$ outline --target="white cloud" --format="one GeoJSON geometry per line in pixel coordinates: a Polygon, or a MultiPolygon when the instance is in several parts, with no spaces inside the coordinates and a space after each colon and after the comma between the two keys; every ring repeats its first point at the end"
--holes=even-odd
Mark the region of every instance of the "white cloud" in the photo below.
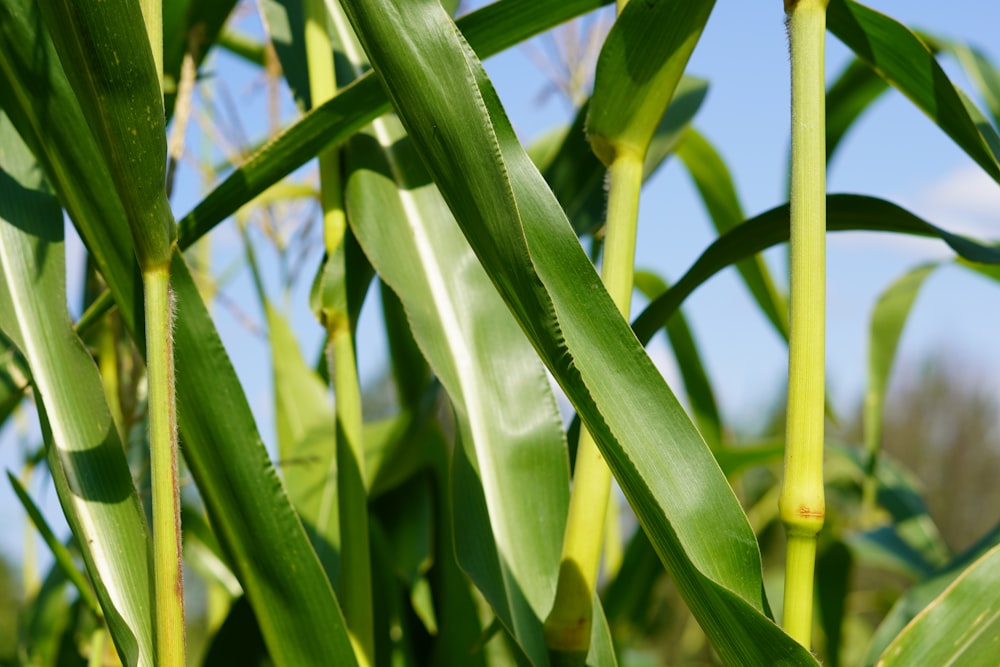
{"type": "Polygon", "coordinates": [[[987,240],[1000,239],[1000,186],[977,166],[970,165],[952,172],[930,187],[923,190],[913,198],[914,205],[927,216],[928,220],[953,232],[987,240]]]}
{"type": "MultiPolygon", "coordinates": [[[[953,171],[925,187],[913,191],[881,196],[929,222],[948,231],[987,242],[1000,240],[1000,186],[974,164],[953,171]]],[[[948,246],[938,239],[897,234],[865,233],[836,234],[836,243],[844,248],[889,252],[901,258],[914,261],[950,259],[954,254],[948,246]]]]}

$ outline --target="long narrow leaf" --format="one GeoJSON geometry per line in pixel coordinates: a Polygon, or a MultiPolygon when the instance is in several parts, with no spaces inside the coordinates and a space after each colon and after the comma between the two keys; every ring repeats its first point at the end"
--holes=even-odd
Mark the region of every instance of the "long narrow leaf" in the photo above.
{"type": "MultiPolygon", "coordinates": [[[[331,587],[269,459],[232,366],[180,253],[175,256],[171,273],[177,304],[175,343],[179,424],[185,457],[201,493],[222,546],[250,599],[273,658],[280,665],[321,664],[338,656],[348,665],[354,660],[338,606],[331,587]]],[[[141,287],[121,202],[112,194],[116,189],[41,25],[35,3],[28,0],[0,0],[0,101],[42,165],[95,260],[134,339],[142,342],[142,331],[136,308],[141,302],[141,287]]]]}
{"type": "MultiPolygon", "coordinates": [[[[694,129],[690,129],[684,136],[677,148],[677,154],[687,169],[701,196],[718,234],[723,234],[742,222],[745,218],[733,180],[724,161],[708,140],[694,129]]],[[[748,289],[778,334],[787,340],[788,334],[788,309],[786,299],[779,291],[772,278],[764,258],[758,255],[738,262],[736,266],[748,289]]]]}
{"type": "Polygon", "coordinates": [[[936,262],[912,269],[888,287],[879,298],[872,312],[870,328],[868,364],[868,380],[864,405],[864,421],[865,443],[873,466],[881,444],[883,410],[884,400],[890,374],[895,360],[899,339],[913,304],[921,287],[926,279],[937,267],[936,262]]]}
{"type": "MultiPolygon", "coordinates": [[[[680,371],[694,420],[707,444],[714,450],[722,445],[722,424],[713,390],[704,367],[696,343],[686,319],[679,309],[668,321],[665,328],[672,349],[680,371]]],[[[667,283],[654,273],[646,271],[637,271],[635,275],[635,285],[649,300],[653,300],[668,290],[667,283]]]]}
{"type": "MultiPolygon", "coordinates": [[[[343,90],[334,98],[313,110],[272,142],[267,144],[232,174],[179,222],[178,234],[181,248],[187,247],[258,194],[292,172],[325,148],[340,144],[389,109],[390,105],[373,74],[367,74],[343,90]]],[[[460,19],[458,24],[478,54],[485,58],[581,14],[606,4],[610,0],[568,0],[560,2],[544,3],[533,0],[502,0],[460,19]]]]}
{"type": "Polygon", "coordinates": [[[1000,181],[1000,135],[950,81],[930,50],[915,34],[891,18],[850,0],[831,0],[828,10],[828,29],[889,83],[895,87],[923,111],[977,163],[995,180],[1000,181]]]}
{"type": "Polygon", "coordinates": [[[1000,634],[1000,598],[994,594],[1000,584],[1000,546],[995,546],[962,572],[939,597],[922,610],[885,650],[878,662],[879,666],[890,667],[918,664],[984,666],[995,664],[1000,634]]]}
{"type": "Polygon", "coordinates": [[[546,652],[540,627],[554,595],[562,532],[568,503],[569,471],[561,420],[541,363],[493,288],[404,135],[398,121],[387,116],[350,142],[346,156],[349,171],[346,192],[349,219],[355,234],[381,276],[402,301],[418,345],[446,389],[455,410],[463,456],[469,465],[456,466],[456,475],[469,474],[457,482],[456,498],[466,492],[480,497],[475,501],[461,504],[455,518],[457,557],[516,640],[536,664],[544,664],[546,652]],[[471,512],[472,507],[484,507],[485,516],[471,512]]]}
{"type": "Polygon", "coordinates": [[[49,466],[66,517],[78,538],[88,571],[122,659],[129,664],[152,665],[151,589],[152,578],[149,534],[118,435],[105,400],[99,374],[85,346],[73,331],[66,304],[61,211],[54,197],[23,186],[11,174],[39,181],[36,169],[5,119],[0,118],[0,136],[4,150],[0,183],[0,330],[20,351],[29,366],[38,401],[49,466]]]}
{"type": "Polygon", "coordinates": [[[692,610],[724,659],[734,664],[815,664],[812,657],[767,618],[757,544],[739,504],[703,441],[613,305],[555,199],[518,142],[485,74],[453,23],[434,1],[389,3],[354,0],[344,4],[372,62],[407,129],[479,259],[538,352],[576,406],[692,610]]]}
{"type": "MultiPolygon", "coordinates": [[[[711,277],[726,267],[775,245],[788,241],[788,206],[784,205],[765,212],[737,226],[714,242],[670,289],[647,307],[633,323],[633,328],[640,341],[647,342],[689,295],[711,277]]],[[[828,195],[827,200],[827,231],[881,231],[940,238],[962,257],[973,262],[984,264],[1000,264],[1000,249],[946,231],[887,201],[858,195],[828,195]]]]}

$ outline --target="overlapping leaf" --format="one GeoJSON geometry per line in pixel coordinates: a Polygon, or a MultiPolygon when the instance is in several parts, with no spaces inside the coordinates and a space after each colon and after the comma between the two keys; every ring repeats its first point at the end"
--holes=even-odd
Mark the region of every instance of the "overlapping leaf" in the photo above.
{"type": "Polygon", "coordinates": [[[447,15],[433,2],[374,3],[357,0],[345,3],[357,31],[402,120],[479,259],[538,352],[576,405],[692,610],[724,659],[735,664],[812,664],[812,657],[766,618],[756,541],[738,503],[703,441],[611,302],[557,203],[519,144],[479,63],[447,15]]]}
{"type": "Polygon", "coordinates": [[[447,392],[455,409],[463,462],[455,466],[456,499],[461,508],[454,516],[458,559],[517,641],[536,664],[544,664],[546,651],[540,628],[553,596],[568,498],[569,472],[560,416],[540,362],[493,288],[419,161],[397,120],[387,116],[349,143],[346,156],[349,171],[346,192],[349,219],[357,238],[382,277],[403,303],[416,341],[447,392]]]}
{"type": "Polygon", "coordinates": [[[940,128],[995,180],[1000,181],[1000,137],[997,132],[967,98],[954,86],[935,59],[932,51],[911,31],[891,18],[850,0],[832,0],[828,8],[827,27],[861,59],[929,116],[940,128]]]}
{"type": "MultiPolygon", "coordinates": [[[[723,235],[709,246],[681,278],[666,292],[647,307],[632,324],[639,341],[647,342],[658,329],[694,290],[724,268],[775,245],[789,241],[788,205],[784,205],[767,211],[744,222],[723,235]]],[[[1000,248],[995,247],[948,232],[885,200],[857,195],[828,195],[827,200],[827,231],[874,231],[899,233],[939,238],[946,243],[961,257],[975,263],[988,264],[1000,264],[1000,248]]]]}
{"type": "Polygon", "coordinates": [[[996,662],[1000,627],[1000,598],[994,594],[1000,584],[1000,544],[989,550],[961,573],[945,590],[916,616],[885,650],[877,663],[881,667],[906,666],[916,664],[987,666],[996,662]]]}
{"type": "MultiPolygon", "coordinates": [[[[351,665],[354,658],[333,592],[264,448],[238,380],[182,257],[175,253],[171,274],[178,307],[175,332],[178,410],[184,455],[197,483],[221,543],[251,601],[274,661],[283,665],[317,664],[333,659],[351,665]]],[[[0,90],[4,90],[2,104],[41,163],[97,263],[134,338],[141,343],[141,287],[122,207],[104,162],[41,26],[34,3],[26,0],[0,1],[0,90]]]]}
{"type": "MultiPolygon", "coordinates": [[[[266,145],[232,174],[179,222],[178,234],[181,248],[187,247],[252,198],[292,172],[325,148],[341,144],[391,107],[375,76],[369,73],[343,90],[334,98],[313,110],[273,141],[266,145]]],[[[481,58],[495,54],[540,32],[604,4],[610,0],[568,0],[563,2],[543,3],[536,0],[501,0],[460,19],[458,25],[481,58]]]]}
{"type": "Polygon", "coordinates": [[[73,331],[66,304],[61,211],[54,197],[19,183],[13,175],[26,179],[33,187],[41,184],[35,165],[5,118],[0,117],[0,139],[4,148],[0,187],[0,331],[22,354],[29,367],[38,400],[48,463],[66,518],[78,539],[91,579],[122,659],[132,665],[152,665],[153,628],[151,621],[152,563],[148,531],[119,438],[105,400],[99,373],[84,345],[73,331]]]}

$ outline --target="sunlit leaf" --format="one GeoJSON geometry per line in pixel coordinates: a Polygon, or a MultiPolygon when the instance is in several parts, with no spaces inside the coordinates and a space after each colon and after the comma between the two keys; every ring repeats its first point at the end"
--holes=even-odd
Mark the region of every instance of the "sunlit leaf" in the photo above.
{"type": "Polygon", "coordinates": [[[907,97],[928,116],[995,180],[1000,181],[1000,135],[951,82],[936,60],[932,51],[911,31],[891,18],[850,0],[832,0],[828,8],[828,29],[883,78],[907,97]]]}
{"type": "Polygon", "coordinates": [[[593,96],[590,103],[586,124],[587,135],[595,154],[606,165],[610,165],[618,153],[628,152],[642,159],[680,80],[687,63],[714,6],[714,0],[660,0],[656,2],[634,2],[624,5],[604,42],[597,64],[593,96]]]}
{"type": "Polygon", "coordinates": [[[707,447],[615,308],[551,192],[519,144],[480,65],[444,12],[434,2],[372,3],[357,1],[344,3],[369,56],[408,131],[483,266],[548,367],[575,404],[690,607],[724,660],[761,664],[811,664],[813,658],[767,618],[756,543],[743,512],[707,447]]]}
{"type": "MultiPolygon", "coordinates": [[[[725,162],[708,140],[692,128],[685,133],[677,148],[677,155],[686,167],[706,207],[717,233],[722,235],[746,219],[733,181],[725,162]]],[[[788,333],[788,310],[786,297],[776,287],[764,258],[757,255],[737,262],[736,266],[747,287],[761,309],[779,335],[787,339],[788,333]]]]}
{"type": "MultiPolygon", "coordinates": [[[[184,455],[199,489],[220,542],[253,605],[275,663],[285,665],[312,664],[334,659],[351,665],[354,659],[337,601],[263,445],[244,394],[196,286],[179,252],[174,258],[171,273],[177,304],[175,333],[178,415],[184,455]]],[[[100,153],[40,25],[35,4],[26,0],[1,0],[0,13],[0,78],[5,89],[17,93],[3,99],[4,107],[39,160],[106,280],[126,326],[141,347],[143,336],[136,308],[141,302],[141,286],[121,202],[114,196],[115,188],[100,153]]]]}
{"type": "MultiPolygon", "coordinates": [[[[789,241],[788,206],[784,205],[765,212],[746,221],[723,235],[709,246],[681,278],[665,293],[648,306],[633,323],[633,328],[640,341],[647,342],[689,295],[698,287],[724,268],[775,245],[789,241]]],[[[940,238],[964,259],[980,264],[1000,264],[1000,249],[946,231],[887,201],[859,195],[827,195],[827,231],[881,231],[940,238]]]]}
{"type": "Polygon", "coordinates": [[[62,214],[54,197],[15,181],[15,174],[37,188],[41,183],[33,160],[4,117],[0,117],[0,142],[4,147],[0,186],[0,333],[22,353],[32,375],[32,383],[38,400],[48,463],[66,518],[80,542],[86,566],[122,659],[132,664],[152,665],[151,542],[120,441],[106,403],[99,374],[87,349],[73,331],[66,304],[62,214]]]}
{"type": "MultiPolygon", "coordinates": [[[[247,160],[178,223],[179,242],[182,248],[187,247],[258,194],[292,172],[325,148],[341,144],[376,118],[389,110],[390,106],[374,74],[368,74],[347,87],[334,98],[313,110],[247,160]]],[[[458,25],[479,55],[485,57],[497,53],[538,33],[605,4],[608,0],[567,0],[562,2],[542,3],[535,0],[501,0],[459,19],[458,25]]]]}
{"type": "Polygon", "coordinates": [[[395,119],[386,117],[350,142],[345,155],[348,168],[346,195],[348,218],[356,236],[382,278],[401,300],[415,339],[454,404],[463,456],[468,465],[456,466],[456,497],[478,496],[477,500],[463,504],[455,519],[459,561],[530,657],[544,659],[545,651],[540,624],[553,597],[568,496],[569,472],[561,421],[541,364],[489,281],[395,119]]]}
{"type": "Polygon", "coordinates": [[[877,663],[881,667],[888,667],[918,664],[985,666],[995,663],[1000,639],[1000,598],[994,594],[1000,584],[1000,546],[995,546],[968,567],[932,602],[917,615],[883,652],[877,663]]]}

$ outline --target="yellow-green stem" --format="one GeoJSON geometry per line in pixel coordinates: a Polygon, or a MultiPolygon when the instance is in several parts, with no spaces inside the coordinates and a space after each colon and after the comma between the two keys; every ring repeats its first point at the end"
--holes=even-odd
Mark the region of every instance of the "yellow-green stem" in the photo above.
{"type": "Polygon", "coordinates": [[[346,319],[331,329],[330,360],[336,403],[337,437],[337,468],[341,539],[342,551],[338,595],[355,647],[360,665],[374,665],[374,640],[371,571],[366,487],[362,443],[361,393],[356,370],[353,336],[350,326],[346,319]]]}
{"type": "MultiPolygon", "coordinates": [[[[596,586],[611,480],[611,473],[590,433],[582,429],[578,449],[554,606],[545,623],[546,641],[554,660],[562,664],[582,664],[588,651],[591,631],[593,597],[596,586]]],[[[619,151],[609,169],[609,196],[606,233],[601,275],[606,288],[621,313],[628,319],[632,294],[639,193],[642,182],[643,156],[619,151]]]]}
{"type": "Polygon", "coordinates": [[[792,86],[792,148],[790,258],[790,323],[788,404],[784,477],[778,508],[788,536],[783,623],[785,630],[807,649],[811,643],[814,566],[817,534],[823,526],[825,507],[823,483],[825,337],[825,111],[824,48],[826,0],[802,0],[786,3],[791,54],[792,86]]]}
{"type": "Polygon", "coordinates": [[[149,395],[149,438],[151,470],[154,557],[156,662],[158,667],[182,667],[185,663],[185,648],[181,542],[174,381],[174,364],[172,344],[172,325],[173,311],[169,283],[169,265],[144,272],[146,340],[149,395]]]}
{"type": "MultiPolygon", "coordinates": [[[[348,313],[323,306],[329,338],[328,356],[336,403],[337,439],[337,466],[341,543],[340,580],[336,586],[359,665],[373,665],[375,656],[370,553],[362,432],[362,404],[354,349],[353,330],[348,313]]],[[[323,0],[305,0],[305,40],[312,104],[317,106],[333,97],[337,90],[332,48],[327,29],[327,9],[323,0]]],[[[324,239],[328,262],[345,261],[345,255],[340,249],[346,229],[346,223],[338,151],[328,150],[319,154],[320,196],[323,213],[324,239]]],[[[346,295],[342,291],[336,302],[346,307],[346,295]]]]}

